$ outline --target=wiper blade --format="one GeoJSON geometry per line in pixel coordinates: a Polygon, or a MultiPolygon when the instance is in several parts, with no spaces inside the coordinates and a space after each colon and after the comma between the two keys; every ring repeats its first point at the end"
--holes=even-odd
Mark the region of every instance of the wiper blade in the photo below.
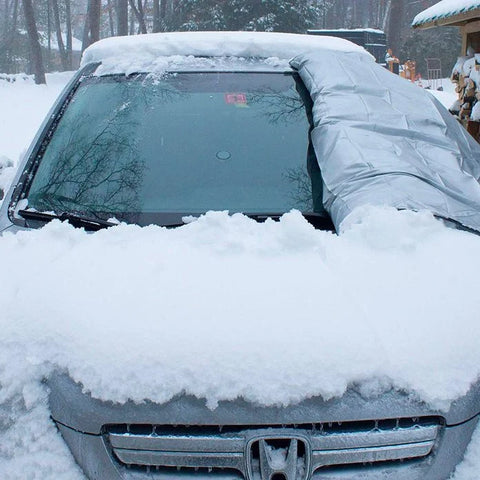
{"type": "Polygon", "coordinates": [[[109,221],[98,219],[89,218],[82,215],[68,212],[63,212],[60,214],[45,212],[41,212],[34,210],[23,209],[16,212],[22,217],[27,220],[27,219],[49,222],[55,219],[58,219],[62,221],[67,221],[76,228],[84,228],[89,231],[97,231],[101,229],[116,226],[117,224],[109,221]]]}
{"type": "Polygon", "coordinates": [[[278,213],[254,213],[242,212],[242,214],[259,222],[263,222],[267,220],[267,219],[271,219],[276,221],[280,219],[283,214],[284,216],[284,212],[278,213]]]}

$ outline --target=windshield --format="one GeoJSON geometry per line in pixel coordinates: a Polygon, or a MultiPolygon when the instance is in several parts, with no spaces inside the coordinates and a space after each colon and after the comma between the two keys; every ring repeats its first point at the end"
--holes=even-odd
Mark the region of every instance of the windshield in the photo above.
{"type": "Polygon", "coordinates": [[[309,97],[296,74],[280,73],[217,73],[181,73],[158,77],[149,75],[96,77],[84,78],[74,95],[45,150],[28,192],[28,207],[43,211],[68,211],[110,216],[139,223],[180,221],[181,216],[215,210],[250,213],[281,213],[296,207],[303,211],[324,213],[321,200],[322,192],[320,172],[309,141],[309,97]]]}

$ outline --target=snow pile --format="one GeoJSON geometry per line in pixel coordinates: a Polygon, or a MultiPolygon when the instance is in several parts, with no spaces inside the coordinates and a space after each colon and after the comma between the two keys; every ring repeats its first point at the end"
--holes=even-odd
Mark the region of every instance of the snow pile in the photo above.
{"type": "Polygon", "coordinates": [[[417,26],[434,21],[435,20],[452,16],[472,10],[480,8],[480,0],[443,0],[418,14],[414,19],[412,23],[413,26],[417,26]]]}
{"type": "Polygon", "coordinates": [[[387,378],[397,387],[412,390],[436,408],[447,408],[451,400],[465,393],[480,372],[480,326],[474,314],[480,306],[478,273],[480,266],[480,237],[446,228],[429,214],[400,213],[387,209],[362,214],[363,223],[353,225],[341,237],[315,230],[296,212],[286,215],[280,223],[259,224],[243,216],[212,213],[176,231],[153,227],[122,226],[93,235],[56,223],[37,231],[4,236],[0,241],[0,263],[10,276],[0,293],[3,314],[0,325],[4,338],[32,348],[37,362],[56,364],[65,369],[97,397],[118,401],[151,399],[162,403],[183,391],[206,399],[213,408],[219,400],[241,397],[267,405],[292,403],[316,394],[328,398],[341,396],[349,384],[373,378],[387,378]],[[114,335],[115,343],[105,352],[104,341],[114,335]]]}
{"type": "Polygon", "coordinates": [[[301,53],[316,52],[320,50],[334,50],[348,52],[364,52],[367,57],[371,55],[364,49],[348,41],[339,38],[308,35],[262,32],[172,32],[123,37],[113,37],[102,40],[89,47],[84,53],[82,60],[82,65],[98,62],[103,62],[97,74],[127,73],[143,71],[155,72],[165,70],[169,63],[164,63],[176,58],[178,63],[181,57],[195,56],[206,57],[250,57],[269,58],[287,60],[301,53]],[[170,57],[170,60],[163,58],[158,57],[170,57]]]}
{"type": "Polygon", "coordinates": [[[445,227],[428,213],[399,212],[389,208],[371,208],[349,217],[341,237],[312,228],[297,211],[285,215],[279,223],[269,221],[261,225],[239,214],[211,213],[179,229],[123,225],[91,235],[56,221],[39,230],[0,237],[0,263],[7,274],[0,290],[2,342],[0,352],[0,421],[9,427],[0,439],[0,478],[16,478],[13,473],[36,467],[44,474],[34,478],[58,478],[72,466],[50,424],[42,378],[54,369],[66,371],[96,397],[118,401],[151,399],[161,403],[184,391],[206,399],[212,409],[219,400],[240,397],[267,405],[285,405],[316,394],[328,398],[342,396],[348,385],[379,379],[382,386],[409,390],[433,406],[446,409],[452,400],[466,393],[480,373],[480,324],[476,315],[480,308],[480,237],[445,227]],[[24,435],[39,439],[37,444],[24,440],[24,435]]]}
{"type": "Polygon", "coordinates": [[[439,90],[429,89],[425,90],[436,98],[448,109],[452,108],[452,105],[458,100],[458,95],[455,91],[455,84],[453,84],[449,78],[445,78],[440,80],[440,84],[443,90],[439,90]]]}

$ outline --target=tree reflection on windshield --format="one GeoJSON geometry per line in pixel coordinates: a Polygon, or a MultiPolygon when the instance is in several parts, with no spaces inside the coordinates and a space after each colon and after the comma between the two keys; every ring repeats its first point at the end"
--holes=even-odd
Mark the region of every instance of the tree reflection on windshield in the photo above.
{"type": "Polygon", "coordinates": [[[91,78],[77,91],[52,137],[30,187],[28,195],[29,206],[41,211],[70,211],[101,215],[110,214],[131,220],[133,214],[137,216],[165,213],[201,213],[212,209],[249,212],[283,212],[295,208],[312,211],[312,162],[308,139],[309,125],[303,100],[292,75],[244,74],[180,74],[160,78],[142,75],[134,77],[91,78]],[[238,96],[247,100],[242,104],[231,103],[237,92],[244,92],[238,96]]]}

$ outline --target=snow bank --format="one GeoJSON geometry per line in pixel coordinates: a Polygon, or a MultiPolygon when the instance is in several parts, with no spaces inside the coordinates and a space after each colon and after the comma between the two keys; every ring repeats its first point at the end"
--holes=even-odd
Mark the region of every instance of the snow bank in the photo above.
{"type": "Polygon", "coordinates": [[[480,0],[443,0],[418,14],[414,19],[412,23],[413,26],[418,26],[425,23],[431,22],[435,20],[459,14],[475,9],[480,8],[480,0]]]}
{"type": "Polygon", "coordinates": [[[189,56],[240,57],[249,57],[272,58],[287,60],[299,54],[324,50],[351,51],[364,52],[366,56],[371,56],[366,50],[348,41],[339,38],[308,35],[262,32],[170,32],[133,36],[108,38],[100,41],[89,47],[84,53],[82,60],[82,65],[94,62],[103,62],[98,74],[127,73],[142,71],[158,71],[166,68],[166,60],[159,57],[181,57],[189,56]]]}
{"type": "Polygon", "coordinates": [[[260,224],[239,214],[211,213],[183,227],[172,229],[123,225],[91,235],[56,221],[39,230],[0,237],[0,262],[5,277],[0,291],[2,344],[0,351],[0,421],[10,427],[0,440],[0,478],[20,478],[13,474],[33,465],[47,474],[29,478],[59,478],[72,464],[49,424],[42,378],[54,369],[66,371],[96,397],[122,402],[129,398],[139,402],[147,398],[162,403],[183,391],[206,399],[212,409],[219,400],[240,397],[267,405],[285,405],[313,395],[329,398],[342,396],[349,384],[381,379],[380,385],[408,390],[435,407],[446,409],[452,400],[464,394],[480,374],[480,325],[477,314],[480,308],[480,237],[446,228],[428,213],[399,212],[389,208],[366,209],[346,220],[341,237],[313,229],[297,211],[285,215],[281,221],[260,224]],[[22,437],[27,433],[40,439],[36,447],[22,437]]]}

